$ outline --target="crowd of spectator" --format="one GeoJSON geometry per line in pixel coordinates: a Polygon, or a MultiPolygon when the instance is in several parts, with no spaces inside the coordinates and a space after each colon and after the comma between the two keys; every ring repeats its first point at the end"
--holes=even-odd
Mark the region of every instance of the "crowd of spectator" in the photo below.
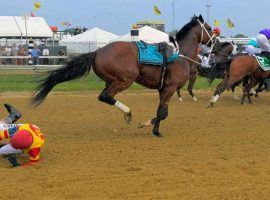
{"type": "MultiPolygon", "coordinates": [[[[5,65],[9,66],[16,65],[27,65],[31,64],[35,66],[36,69],[38,65],[61,64],[65,63],[63,58],[55,59],[50,62],[49,61],[49,56],[51,56],[50,51],[47,46],[40,46],[40,47],[35,44],[34,43],[33,48],[29,49],[29,52],[26,47],[21,45],[17,46],[15,44],[11,46],[5,45],[7,46],[1,46],[0,44],[0,65],[5,65]],[[29,56],[29,58],[20,58],[20,56],[29,56]],[[44,56],[41,59],[40,56],[44,56]]],[[[58,51],[54,52],[55,53],[51,55],[60,56],[66,56],[66,51],[62,48],[61,47],[58,51]]]]}
{"type": "Polygon", "coordinates": [[[0,65],[25,65],[27,63],[27,59],[23,58],[18,58],[14,59],[10,58],[1,58],[3,56],[27,56],[28,54],[28,53],[25,47],[21,46],[11,45],[13,46],[0,46],[0,61],[0,65]]]}

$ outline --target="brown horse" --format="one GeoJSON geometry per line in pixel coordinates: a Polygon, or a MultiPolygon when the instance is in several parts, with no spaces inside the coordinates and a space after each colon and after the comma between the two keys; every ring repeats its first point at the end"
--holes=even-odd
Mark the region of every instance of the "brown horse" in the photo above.
{"type": "MultiPolygon", "coordinates": [[[[148,65],[143,65],[138,63],[138,49],[135,43],[129,42],[115,42],[105,46],[97,51],[81,55],[72,59],[63,67],[50,72],[48,74],[36,89],[36,93],[33,99],[33,103],[37,105],[41,103],[52,89],[56,85],[62,82],[68,81],[82,76],[88,73],[92,67],[97,76],[106,82],[105,88],[98,97],[100,101],[115,106],[119,109],[124,112],[124,116],[128,124],[132,120],[131,109],[114,98],[116,94],[127,89],[131,84],[135,82],[151,89],[158,89],[161,75],[161,69],[156,67],[152,67],[148,65]]],[[[153,125],[153,134],[157,136],[162,136],[159,131],[160,121],[166,119],[168,115],[168,108],[169,100],[177,89],[183,87],[188,79],[190,72],[190,62],[186,59],[182,59],[180,58],[168,65],[165,78],[163,90],[159,90],[159,104],[156,117],[140,125],[140,127],[148,125],[153,125]]],[[[177,41],[182,44],[184,54],[192,59],[196,59],[196,52],[199,42],[208,43],[212,35],[211,28],[200,15],[199,17],[194,16],[178,33],[177,41]]]]}
{"type": "MultiPolygon", "coordinates": [[[[224,72],[227,67],[228,63],[228,58],[231,54],[233,50],[233,45],[230,43],[226,42],[224,43],[220,43],[216,49],[215,47],[212,52],[213,54],[210,59],[212,67],[210,68],[202,68],[200,64],[194,63],[191,68],[190,72],[189,83],[187,89],[187,90],[194,101],[197,101],[197,98],[193,92],[193,88],[196,81],[197,75],[211,79],[208,81],[212,82],[215,78],[222,79],[224,78],[224,72]]],[[[183,100],[180,93],[180,88],[177,92],[178,99],[182,102],[183,100]]],[[[196,61],[199,62],[201,61],[199,57],[198,57],[196,61]]],[[[232,91],[234,92],[234,87],[232,87],[232,91]]]]}
{"type": "Polygon", "coordinates": [[[209,103],[209,107],[213,107],[223,92],[237,82],[242,80],[243,78],[248,76],[249,78],[249,82],[244,86],[243,93],[241,101],[241,104],[244,104],[245,100],[245,97],[247,97],[250,104],[252,103],[250,96],[250,90],[258,84],[261,80],[270,76],[270,71],[263,71],[255,57],[251,55],[243,55],[240,54],[234,58],[231,63],[229,67],[228,73],[226,73],[225,79],[218,85],[209,103]]]}

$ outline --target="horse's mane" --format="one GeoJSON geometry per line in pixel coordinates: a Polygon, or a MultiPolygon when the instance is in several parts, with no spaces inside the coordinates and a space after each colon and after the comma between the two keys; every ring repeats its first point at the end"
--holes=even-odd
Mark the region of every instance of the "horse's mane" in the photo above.
{"type": "Polygon", "coordinates": [[[186,37],[187,33],[189,32],[191,28],[195,26],[197,23],[197,19],[200,18],[194,15],[191,19],[189,23],[185,24],[177,33],[176,35],[176,39],[177,41],[182,40],[186,37]]]}

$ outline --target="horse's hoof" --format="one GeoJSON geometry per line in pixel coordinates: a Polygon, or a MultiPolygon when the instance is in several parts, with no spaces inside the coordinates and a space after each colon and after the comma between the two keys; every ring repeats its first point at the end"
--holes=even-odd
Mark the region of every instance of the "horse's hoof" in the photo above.
{"type": "Polygon", "coordinates": [[[256,96],[254,97],[259,98],[259,95],[257,94],[254,95],[256,96]]]}
{"type": "Polygon", "coordinates": [[[214,103],[213,102],[209,102],[208,106],[207,107],[207,108],[211,108],[214,107],[214,103]]]}
{"type": "Polygon", "coordinates": [[[124,118],[125,118],[127,124],[130,124],[132,120],[132,116],[131,111],[129,112],[124,114],[124,118]]]}
{"type": "Polygon", "coordinates": [[[196,96],[194,96],[192,97],[193,101],[197,102],[198,100],[196,96]]]}
{"type": "Polygon", "coordinates": [[[137,127],[139,129],[144,127],[145,126],[144,123],[143,124],[142,122],[138,124],[137,127]]]}
{"type": "Polygon", "coordinates": [[[163,135],[158,131],[153,131],[153,134],[158,137],[163,137],[163,135]]]}
{"type": "Polygon", "coordinates": [[[183,98],[181,97],[180,97],[177,99],[181,102],[183,102],[183,98]]]}

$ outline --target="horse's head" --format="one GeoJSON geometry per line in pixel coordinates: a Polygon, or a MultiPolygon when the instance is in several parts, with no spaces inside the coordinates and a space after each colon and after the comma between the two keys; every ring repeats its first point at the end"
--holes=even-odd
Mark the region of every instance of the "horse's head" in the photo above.
{"type": "Polygon", "coordinates": [[[201,15],[198,16],[200,17],[195,16],[196,20],[198,23],[196,25],[196,34],[199,42],[208,46],[210,46],[213,42],[213,38],[215,37],[212,32],[212,29],[209,24],[205,22],[205,21],[201,15]]]}
{"type": "Polygon", "coordinates": [[[233,44],[229,42],[223,42],[225,43],[221,43],[220,45],[221,46],[214,50],[218,53],[217,54],[225,55],[223,56],[228,56],[233,52],[234,48],[233,44]]]}
{"type": "Polygon", "coordinates": [[[195,34],[195,36],[197,39],[198,43],[202,43],[207,45],[210,46],[213,42],[213,35],[211,27],[206,23],[201,15],[198,17],[199,16],[194,16],[192,17],[190,22],[185,25],[178,31],[176,35],[176,39],[178,43],[185,40],[186,36],[187,36],[190,34],[195,34]]]}

